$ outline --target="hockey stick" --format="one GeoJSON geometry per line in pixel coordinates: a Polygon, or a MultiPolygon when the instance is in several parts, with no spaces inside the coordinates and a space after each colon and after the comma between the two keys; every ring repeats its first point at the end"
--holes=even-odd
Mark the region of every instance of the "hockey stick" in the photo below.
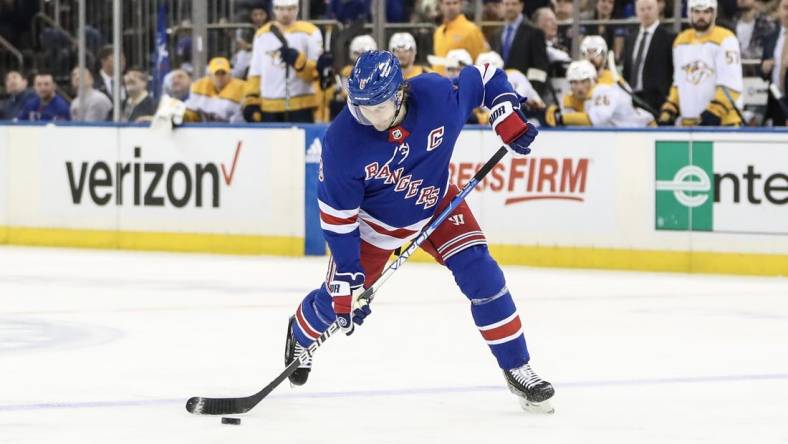
{"type": "Polygon", "coordinates": [[[630,96],[635,106],[644,110],[653,115],[655,119],[659,117],[659,112],[652,107],[642,99],[636,95],[634,93],[631,88],[620,76],[617,68],[615,64],[615,58],[613,52],[608,52],[608,62],[609,68],[617,85],[626,93],[630,96]]]}
{"type": "MultiPolygon", "coordinates": [[[[289,121],[289,83],[290,65],[285,61],[285,77],[284,81],[285,87],[285,121],[289,121]]],[[[282,46],[280,50],[289,48],[288,43],[278,26],[272,24],[270,28],[272,33],[280,42],[282,46]]]]}
{"type": "Polygon", "coordinates": [[[722,89],[724,94],[731,104],[731,105],[740,119],[741,121],[742,126],[747,126],[746,121],[743,115],[734,101],[727,87],[723,85],[720,85],[722,89]]]}
{"type": "MultiPolygon", "coordinates": [[[[296,371],[299,366],[311,358],[320,346],[340,329],[338,322],[334,321],[320,336],[317,340],[313,343],[292,362],[272,381],[261,390],[251,396],[236,398],[223,398],[191,397],[186,404],[186,410],[191,413],[212,415],[239,414],[245,413],[253,408],[287,378],[296,371]]],[[[405,263],[416,250],[460,204],[475,187],[506,154],[507,148],[502,145],[450,202],[448,206],[435,218],[424,229],[398,257],[389,265],[378,279],[360,295],[361,299],[372,301],[377,291],[390,276],[405,263]]]]}

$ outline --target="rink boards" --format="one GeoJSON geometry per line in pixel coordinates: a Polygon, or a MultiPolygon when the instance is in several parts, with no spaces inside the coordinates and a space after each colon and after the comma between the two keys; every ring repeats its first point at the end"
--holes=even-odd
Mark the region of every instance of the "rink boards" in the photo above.
{"type": "MultiPolygon", "coordinates": [[[[530,157],[517,159],[507,156],[468,199],[498,259],[501,263],[549,266],[788,275],[788,133],[769,131],[541,131],[530,157]]],[[[0,242],[16,244],[284,255],[324,254],[315,198],[323,126],[283,127],[188,127],[165,133],[140,127],[48,126],[0,126],[0,242]]],[[[452,180],[463,185],[497,148],[496,135],[484,128],[468,128],[460,135],[450,168],[452,180]]]]}

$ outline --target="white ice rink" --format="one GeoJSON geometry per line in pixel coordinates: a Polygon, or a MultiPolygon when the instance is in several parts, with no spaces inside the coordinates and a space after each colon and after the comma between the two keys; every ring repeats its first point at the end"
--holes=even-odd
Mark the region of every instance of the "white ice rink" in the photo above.
{"type": "Polygon", "coordinates": [[[518,303],[535,369],[556,386],[555,415],[543,416],[522,412],[473,324],[465,298],[457,290],[449,273],[436,265],[410,263],[399,271],[380,291],[368,322],[350,339],[340,334],[321,347],[308,385],[294,390],[285,383],[243,418],[242,426],[222,425],[218,417],[188,415],[183,406],[189,396],[232,396],[253,394],[281,371],[286,320],[305,293],[320,283],[326,260],[43,249],[2,247],[0,251],[0,443],[340,443],[536,443],[788,443],[788,279],[541,269],[505,267],[508,284],[518,303]]]}

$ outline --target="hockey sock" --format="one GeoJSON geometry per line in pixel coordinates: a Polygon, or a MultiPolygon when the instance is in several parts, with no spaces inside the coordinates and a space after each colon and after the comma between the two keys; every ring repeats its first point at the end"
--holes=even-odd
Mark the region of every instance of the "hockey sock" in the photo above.
{"type": "Polygon", "coordinates": [[[307,295],[296,310],[295,337],[298,343],[302,346],[307,347],[319,337],[329,326],[335,319],[335,315],[331,303],[331,298],[323,284],[320,289],[314,290],[307,295]]]}
{"type": "Polygon", "coordinates": [[[502,270],[490,255],[486,245],[478,245],[466,249],[450,257],[445,263],[452,272],[456,282],[462,291],[471,302],[471,310],[474,321],[482,336],[487,343],[496,359],[500,368],[507,370],[525,365],[530,359],[517,309],[506,286],[502,270]]]}

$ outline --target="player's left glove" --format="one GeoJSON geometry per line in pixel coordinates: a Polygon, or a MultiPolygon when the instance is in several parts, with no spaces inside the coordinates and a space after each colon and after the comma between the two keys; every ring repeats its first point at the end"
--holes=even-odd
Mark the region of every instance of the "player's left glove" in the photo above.
{"type": "Polygon", "coordinates": [[[516,94],[502,94],[493,101],[490,113],[490,123],[495,131],[510,150],[517,155],[525,155],[529,154],[531,150],[529,147],[538,133],[535,127],[527,123],[524,115],[521,110],[519,101],[516,94]]]}
{"type": "Polygon", "coordinates": [[[364,273],[359,272],[355,273],[335,273],[333,280],[328,283],[328,289],[332,299],[332,305],[341,329],[347,335],[353,334],[354,328],[354,323],[359,325],[363,324],[364,319],[372,312],[366,300],[362,300],[358,297],[364,292],[364,284],[365,278],[364,273]]]}

